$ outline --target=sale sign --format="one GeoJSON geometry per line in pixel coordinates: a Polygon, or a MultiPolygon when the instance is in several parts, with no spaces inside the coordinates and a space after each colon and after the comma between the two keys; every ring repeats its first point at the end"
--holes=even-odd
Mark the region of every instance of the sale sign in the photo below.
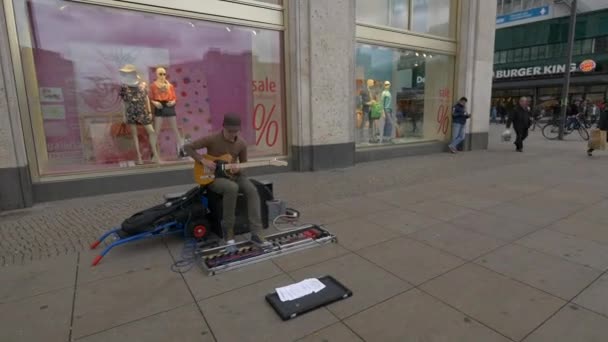
{"type": "Polygon", "coordinates": [[[255,133],[255,145],[250,147],[253,155],[261,156],[264,155],[279,155],[284,154],[284,143],[283,104],[283,92],[281,78],[280,65],[273,63],[260,63],[256,63],[253,71],[254,77],[251,83],[251,90],[253,94],[252,123],[252,127],[255,133]]]}

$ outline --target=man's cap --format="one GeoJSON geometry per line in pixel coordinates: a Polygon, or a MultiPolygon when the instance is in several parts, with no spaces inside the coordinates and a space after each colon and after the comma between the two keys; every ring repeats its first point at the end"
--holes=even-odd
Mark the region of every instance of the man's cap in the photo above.
{"type": "Polygon", "coordinates": [[[223,125],[225,127],[240,127],[241,125],[241,119],[237,116],[234,114],[227,114],[224,116],[223,125]]]}
{"type": "Polygon", "coordinates": [[[459,101],[463,101],[468,102],[468,99],[465,97],[461,97],[459,101]]]}
{"type": "Polygon", "coordinates": [[[386,85],[390,85],[392,84],[388,81],[385,81],[384,83],[385,87],[386,85]]]}
{"type": "Polygon", "coordinates": [[[124,73],[129,73],[136,72],[136,67],[132,64],[127,64],[120,68],[119,70],[124,73]]]}

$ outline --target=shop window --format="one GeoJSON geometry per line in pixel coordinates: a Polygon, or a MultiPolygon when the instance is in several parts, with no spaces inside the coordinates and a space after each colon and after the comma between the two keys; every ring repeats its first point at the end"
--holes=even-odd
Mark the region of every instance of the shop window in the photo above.
{"type": "Polygon", "coordinates": [[[538,46],[538,59],[543,59],[547,58],[547,46],[545,45],[541,45],[543,46],[538,46]]]}
{"type": "Polygon", "coordinates": [[[522,10],[522,0],[513,0],[512,3],[511,13],[512,12],[518,12],[522,10]]]}
{"type": "Polygon", "coordinates": [[[513,53],[513,62],[521,62],[522,60],[522,49],[520,48],[516,49],[515,49],[513,53]]]}
{"type": "Polygon", "coordinates": [[[500,63],[503,64],[507,62],[507,51],[501,51],[500,56],[500,63]]]}
{"type": "Polygon", "coordinates": [[[582,49],[581,54],[585,55],[594,53],[593,52],[593,39],[584,39],[582,45],[582,49]]]}
{"type": "Polygon", "coordinates": [[[500,53],[496,52],[494,54],[494,64],[498,64],[499,62],[499,54],[500,53]]]}
{"type": "Polygon", "coordinates": [[[523,48],[522,51],[522,61],[526,61],[530,60],[530,48],[523,48]]]}
{"type": "Polygon", "coordinates": [[[514,57],[513,56],[514,50],[507,50],[506,53],[506,63],[510,63],[514,61],[514,57]]]}
{"type": "Polygon", "coordinates": [[[539,46],[535,46],[530,48],[530,60],[534,61],[534,60],[538,59],[539,46]]]}
{"type": "Polygon", "coordinates": [[[508,14],[512,12],[512,0],[503,0],[503,12],[502,10],[503,15],[504,15],[508,14]]]}
{"type": "Polygon", "coordinates": [[[572,49],[572,53],[574,56],[579,55],[582,53],[582,41],[580,40],[576,40],[578,41],[574,41],[572,49]]]}
{"type": "Polygon", "coordinates": [[[405,143],[432,140],[446,140],[449,136],[450,111],[453,99],[452,92],[454,65],[454,57],[425,52],[391,48],[365,44],[358,44],[356,54],[356,92],[354,96],[356,100],[355,133],[357,147],[377,146],[383,143],[405,143]]]}
{"type": "Polygon", "coordinates": [[[454,27],[455,19],[451,21],[451,12],[454,11],[457,2],[453,0],[413,0],[412,31],[429,34],[447,37],[454,37],[454,27]]]}
{"type": "Polygon", "coordinates": [[[599,37],[595,38],[595,49],[594,53],[604,53],[608,52],[608,36],[602,36],[604,37],[599,37]]]}
{"type": "Polygon", "coordinates": [[[281,155],[285,153],[285,134],[282,32],[112,8],[72,2],[45,0],[15,1],[20,43],[28,92],[39,92],[40,96],[30,96],[30,105],[40,174],[69,173],[133,167],[140,163],[155,165],[158,157],[162,165],[189,162],[178,156],[178,148],[182,142],[199,138],[220,131],[224,114],[233,113],[239,116],[242,122],[241,136],[248,142],[250,157],[281,155]],[[156,102],[148,107],[148,97],[156,102]],[[169,83],[157,82],[166,77],[169,83]],[[128,125],[120,125],[126,120],[128,125]]]}
{"type": "Polygon", "coordinates": [[[497,0],[497,16],[499,16],[503,14],[502,7],[503,0],[497,0]]]}
{"type": "Polygon", "coordinates": [[[367,24],[386,26],[392,27],[405,30],[409,29],[409,0],[356,0],[356,13],[357,21],[367,24]]]}

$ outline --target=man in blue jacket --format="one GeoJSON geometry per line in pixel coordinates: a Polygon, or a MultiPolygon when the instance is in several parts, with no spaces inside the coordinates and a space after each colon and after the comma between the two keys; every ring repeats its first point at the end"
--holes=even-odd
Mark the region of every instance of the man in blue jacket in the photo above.
{"type": "Polygon", "coordinates": [[[449,150],[453,153],[457,153],[457,149],[458,145],[464,141],[465,137],[465,126],[470,114],[466,112],[466,105],[468,101],[466,97],[462,97],[456,105],[452,108],[452,141],[448,146],[449,150]]]}

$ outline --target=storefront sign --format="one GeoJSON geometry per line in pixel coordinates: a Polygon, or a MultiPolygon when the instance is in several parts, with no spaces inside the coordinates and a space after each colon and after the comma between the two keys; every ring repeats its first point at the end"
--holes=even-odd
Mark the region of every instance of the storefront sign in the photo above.
{"type": "Polygon", "coordinates": [[[496,21],[496,25],[504,24],[516,21],[528,19],[538,17],[545,16],[549,14],[549,6],[544,6],[542,7],[534,8],[529,10],[512,13],[507,15],[497,16],[496,21]]]}
{"type": "MultiPolygon", "coordinates": [[[[495,79],[499,79],[521,77],[526,77],[548,75],[565,73],[566,67],[564,63],[560,65],[556,65],[536,66],[513,69],[497,70],[493,72],[493,76],[495,79]]],[[[570,70],[571,72],[575,72],[579,70],[576,63],[572,63],[570,70]]]]}
{"type": "Polygon", "coordinates": [[[596,66],[596,62],[594,60],[588,59],[590,60],[584,60],[579,66],[580,71],[586,73],[595,70],[596,66]]]}

